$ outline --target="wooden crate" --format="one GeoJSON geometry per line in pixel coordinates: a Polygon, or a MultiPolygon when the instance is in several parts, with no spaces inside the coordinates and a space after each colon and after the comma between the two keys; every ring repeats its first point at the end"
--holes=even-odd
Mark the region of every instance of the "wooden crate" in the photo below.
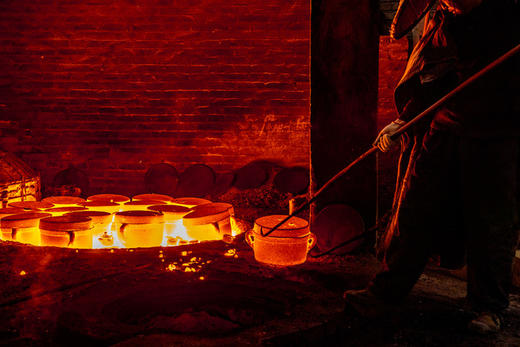
{"type": "Polygon", "coordinates": [[[18,201],[33,201],[41,199],[41,182],[39,174],[19,158],[10,153],[0,151],[0,196],[1,206],[5,207],[8,203],[18,201]]]}

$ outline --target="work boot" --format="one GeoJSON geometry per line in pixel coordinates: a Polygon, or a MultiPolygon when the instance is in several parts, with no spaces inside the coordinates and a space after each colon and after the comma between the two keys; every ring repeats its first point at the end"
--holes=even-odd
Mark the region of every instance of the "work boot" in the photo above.
{"type": "Polygon", "coordinates": [[[502,326],[502,318],[498,315],[494,313],[487,312],[483,312],[478,314],[478,316],[469,322],[468,327],[469,330],[477,333],[484,334],[495,333],[500,331],[502,326]]]}
{"type": "Polygon", "coordinates": [[[398,307],[397,305],[389,303],[374,294],[368,289],[361,290],[349,290],[343,293],[343,297],[345,301],[345,313],[352,313],[367,318],[377,318],[396,311],[398,307]]]}

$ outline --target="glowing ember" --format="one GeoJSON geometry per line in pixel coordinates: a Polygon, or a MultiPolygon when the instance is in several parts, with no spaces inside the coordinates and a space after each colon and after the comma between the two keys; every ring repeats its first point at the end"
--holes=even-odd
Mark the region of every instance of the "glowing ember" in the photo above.
{"type": "Polygon", "coordinates": [[[21,276],[25,276],[27,273],[23,270],[21,271],[20,271],[19,275],[21,276]]]}
{"type": "Polygon", "coordinates": [[[224,255],[228,257],[232,257],[236,256],[236,249],[229,249],[229,251],[228,249],[224,255]]]}

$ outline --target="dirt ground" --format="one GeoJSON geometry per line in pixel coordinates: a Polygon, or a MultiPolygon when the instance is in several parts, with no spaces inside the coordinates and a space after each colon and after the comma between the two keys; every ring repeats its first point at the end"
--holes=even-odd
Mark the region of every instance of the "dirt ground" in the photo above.
{"type": "Polygon", "coordinates": [[[513,295],[505,329],[499,335],[475,336],[465,329],[471,314],[464,307],[465,283],[459,278],[439,269],[429,269],[421,278],[409,299],[397,312],[382,319],[368,320],[345,314],[341,297],[343,290],[364,287],[379,266],[372,255],[328,256],[317,259],[309,258],[305,264],[280,269],[256,263],[250,247],[239,237],[232,245],[218,241],[180,247],[128,250],[77,250],[26,246],[5,242],[0,243],[1,278],[0,313],[0,344],[8,346],[44,346],[51,345],[102,346],[107,345],[130,346],[225,346],[229,345],[392,346],[487,346],[491,345],[520,346],[520,298],[517,290],[513,295]]]}

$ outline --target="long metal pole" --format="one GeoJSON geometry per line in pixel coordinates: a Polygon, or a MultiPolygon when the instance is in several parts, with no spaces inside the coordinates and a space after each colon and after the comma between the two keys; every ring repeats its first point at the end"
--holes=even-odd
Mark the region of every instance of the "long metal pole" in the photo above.
{"type": "MultiPolygon", "coordinates": [[[[501,56],[485,67],[467,79],[447,94],[418,115],[398,129],[395,133],[390,136],[391,140],[395,140],[401,135],[448,100],[470,85],[485,74],[516,54],[520,52],[520,43],[502,56],[501,56]]],[[[276,230],[291,218],[295,216],[304,210],[317,199],[320,194],[333,183],[361,161],[378,150],[378,146],[373,146],[330,179],[305,203],[291,214],[290,214],[266,233],[261,232],[262,236],[267,236],[276,230]]]]}

